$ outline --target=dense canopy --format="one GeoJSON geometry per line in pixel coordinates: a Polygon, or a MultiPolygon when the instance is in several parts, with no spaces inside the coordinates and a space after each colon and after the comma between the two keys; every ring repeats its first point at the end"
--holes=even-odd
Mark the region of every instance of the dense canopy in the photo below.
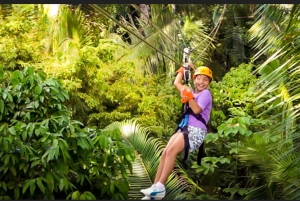
{"type": "Polygon", "coordinates": [[[299,182],[299,131],[300,77],[299,58],[300,4],[59,4],[54,15],[47,4],[0,4],[0,134],[0,199],[109,199],[124,200],[141,198],[140,188],[151,186],[163,148],[177,126],[181,108],[180,97],[173,85],[175,71],[183,64],[183,48],[191,49],[190,60],[197,66],[206,65],[212,69],[214,78],[210,87],[213,97],[213,109],[205,142],[205,155],[200,166],[196,163],[197,153],[190,154],[186,164],[181,163],[182,155],[178,156],[175,167],[166,185],[168,192],[165,199],[169,200],[264,199],[300,199],[299,182]]]}

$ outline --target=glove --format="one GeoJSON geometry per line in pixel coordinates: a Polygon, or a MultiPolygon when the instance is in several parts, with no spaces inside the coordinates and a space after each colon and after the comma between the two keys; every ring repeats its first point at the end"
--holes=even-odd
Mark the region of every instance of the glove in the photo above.
{"type": "Polygon", "coordinates": [[[184,76],[184,67],[182,65],[175,73],[176,76],[178,73],[182,73],[184,76]]]}
{"type": "Polygon", "coordinates": [[[191,91],[188,90],[190,89],[184,88],[181,92],[181,102],[184,103],[185,103],[194,98],[194,97],[191,91]]]}
{"type": "MultiPolygon", "coordinates": [[[[175,73],[176,76],[179,72],[183,74],[184,76],[184,68],[182,65],[175,73]]],[[[193,63],[188,63],[189,67],[193,69],[194,69],[194,67],[193,63]]]]}

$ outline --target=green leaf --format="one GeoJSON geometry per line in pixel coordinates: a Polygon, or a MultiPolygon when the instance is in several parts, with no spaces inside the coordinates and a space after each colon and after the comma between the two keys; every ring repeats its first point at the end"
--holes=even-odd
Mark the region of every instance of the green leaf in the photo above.
{"type": "Polygon", "coordinates": [[[41,180],[39,179],[37,179],[37,182],[36,182],[38,186],[41,191],[41,192],[45,194],[45,188],[41,180]]]}
{"type": "Polygon", "coordinates": [[[20,78],[22,74],[23,73],[18,70],[17,70],[13,72],[11,76],[11,81],[13,85],[14,83],[14,85],[18,83],[19,83],[19,78],[20,78]]]}
{"type": "Polygon", "coordinates": [[[88,191],[86,191],[82,194],[84,194],[86,199],[89,200],[96,200],[95,196],[90,192],[88,191]]]}
{"type": "Polygon", "coordinates": [[[29,121],[31,116],[30,113],[31,112],[26,112],[25,117],[25,119],[26,117],[29,121]]]}
{"type": "Polygon", "coordinates": [[[55,154],[55,150],[53,149],[49,150],[48,149],[48,153],[47,162],[49,162],[49,161],[54,159],[55,154]]]}
{"type": "Polygon", "coordinates": [[[10,143],[5,139],[3,139],[2,144],[4,150],[7,151],[9,150],[9,145],[10,143]]]}
{"type": "Polygon", "coordinates": [[[7,190],[7,186],[5,182],[3,180],[1,183],[0,181],[0,185],[6,192],[7,190]]]}
{"type": "Polygon", "coordinates": [[[52,146],[55,148],[56,148],[58,144],[58,140],[56,139],[54,139],[53,142],[52,146]]]}
{"type": "Polygon", "coordinates": [[[208,142],[206,143],[210,142],[214,142],[218,140],[219,139],[219,135],[214,133],[208,133],[205,137],[205,142],[208,142]]]}
{"type": "Polygon", "coordinates": [[[2,95],[2,98],[5,100],[7,97],[7,92],[4,91],[2,95]]]}
{"type": "Polygon", "coordinates": [[[8,100],[11,102],[13,102],[13,99],[10,93],[8,93],[7,96],[8,96],[8,100]]]}
{"type": "Polygon", "coordinates": [[[11,133],[12,135],[16,135],[16,131],[14,127],[10,127],[8,130],[10,134],[11,133]]]}
{"type": "Polygon", "coordinates": [[[78,200],[80,196],[80,195],[79,191],[76,191],[72,193],[72,195],[71,199],[74,200],[78,200]]]}
{"type": "Polygon", "coordinates": [[[24,161],[23,163],[22,161],[19,166],[19,170],[22,170],[25,165],[24,161]]]}
{"type": "Polygon", "coordinates": [[[14,166],[10,165],[9,168],[9,169],[14,176],[18,175],[17,174],[16,170],[14,166]]]}
{"type": "Polygon", "coordinates": [[[32,76],[34,73],[34,68],[33,67],[29,67],[27,68],[28,76],[32,76]]]}
{"type": "Polygon", "coordinates": [[[34,101],[34,107],[36,110],[39,106],[39,102],[38,101],[34,101]]]}
{"type": "Polygon", "coordinates": [[[110,187],[110,191],[113,195],[115,187],[115,183],[112,181],[111,180],[110,187]]]}
{"type": "Polygon", "coordinates": [[[10,155],[8,154],[6,154],[2,159],[2,161],[5,157],[4,164],[5,166],[9,166],[8,165],[10,159],[10,155]]]}
{"type": "Polygon", "coordinates": [[[43,126],[42,125],[39,129],[40,132],[38,132],[42,135],[46,134],[47,132],[47,128],[43,126]]]}
{"type": "Polygon", "coordinates": [[[4,77],[4,71],[2,65],[0,68],[0,79],[3,79],[4,77]]]}
{"type": "Polygon", "coordinates": [[[35,179],[28,179],[25,183],[23,187],[22,194],[24,194],[28,188],[30,186],[35,183],[35,179]]]}
{"type": "Polygon", "coordinates": [[[246,117],[238,117],[237,122],[241,124],[250,125],[250,118],[246,117]]]}
{"type": "Polygon", "coordinates": [[[1,98],[0,103],[0,111],[2,115],[4,111],[4,102],[1,98]]]}
{"type": "Polygon", "coordinates": [[[240,134],[243,135],[246,133],[247,129],[245,126],[246,125],[240,125],[238,128],[240,134]]]}
{"type": "Polygon", "coordinates": [[[35,87],[35,91],[34,89],[36,95],[39,95],[42,91],[42,86],[39,85],[35,87]]]}
{"type": "Polygon", "coordinates": [[[30,137],[33,133],[33,131],[35,127],[34,123],[30,123],[29,135],[30,137]]]}
{"type": "Polygon", "coordinates": [[[22,140],[25,141],[27,137],[27,132],[25,131],[23,132],[22,133],[22,140]]]}
{"type": "Polygon", "coordinates": [[[14,190],[14,199],[17,199],[15,200],[19,199],[19,195],[20,191],[19,187],[15,187],[14,190]]]}
{"type": "Polygon", "coordinates": [[[34,84],[34,77],[33,76],[29,76],[28,78],[31,86],[35,85],[34,84]]]}
{"type": "Polygon", "coordinates": [[[25,173],[28,171],[29,165],[30,164],[25,164],[23,170],[24,174],[25,173]]]}
{"type": "Polygon", "coordinates": [[[231,130],[230,126],[229,128],[228,126],[224,131],[224,135],[227,136],[231,133],[232,133],[231,130]]]}
{"type": "Polygon", "coordinates": [[[236,134],[238,133],[239,129],[240,128],[236,125],[234,126],[232,126],[231,129],[231,133],[236,134]]]}
{"type": "Polygon", "coordinates": [[[47,183],[50,189],[50,191],[53,191],[54,187],[54,180],[52,174],[49,172],[47,172],[46,177],[47,183]]]}
{"type": "Polygon", "coordinates": [[[38,136],[39,136],[40,132],[40,130],[39,129],[35,129],[35,135],[38,136]]]}
{"type": "Polygon", "coordinates": [[[64,179],[60,179],[59,182],[59,187],[60,191],[62,191],[64,187],[64,179]]]}
{"type": "Polygon", "coordinates": [[[43,144],[49,137],[49,135],[44,135],[46,136],[43,136],[40,140],[43,144]]]}
{"type": "Polygon", "coordinates": [[[35,167],[36,165],[41,164],[41,161],[40,160],[36,160],[31,163],[31,168],[35,167]]]}
{"type": "Polygon", "coordinates": [[[34,181],[34,182],[30,184],[30,194],[33,195],[34,195],[34,192],[36,188],[35,182],[35,178],[34,181]]]}
{"type": "Polygon", "coordinates": [[[222,164],[226,163],[230,164],[230,160],[227,158],[219,158],[219,162],[222,164]]]}
{"type": "Polygon", "coordinates": [[[221,124],[221,125],[217,127],[219,135],[220,133],[221,135],[223,131],[225,131],[223,130],[227,128],[227,124],[225,123],[221,124]]]}
{"type": "Polygon", "coordinates": [[[230,154],[234,154],[233,153],[235,154],[238,153],[238,147],[233,147],[235,148],[231,148],[229,151],[230,154]]]}
{"type": "Polygon", "coordinates": [[[11,190],[15,188],[16,187],[16,183],[14,182],[8,182],[7,184],[7,188],[11,190]]]}

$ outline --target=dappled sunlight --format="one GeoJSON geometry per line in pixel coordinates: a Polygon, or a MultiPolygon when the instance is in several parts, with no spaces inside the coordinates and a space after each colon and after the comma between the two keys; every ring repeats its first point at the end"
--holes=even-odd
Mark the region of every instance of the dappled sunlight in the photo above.
{"type": "Polygon", "coordinates": [[[59,7],[60,4],[43,4],[44,6],[44,10],[47,15],[51,18],[55,18],[56,17],[58,13],[59,7]]]}
{"type": "Polygon", "coordinates": [[[122,133],[125,137],[129,137],[131,135],[135,133],[135,127],[136,127],[135,123],[125,123],[127,124],[122,125],[120,129],[122,133]]]}

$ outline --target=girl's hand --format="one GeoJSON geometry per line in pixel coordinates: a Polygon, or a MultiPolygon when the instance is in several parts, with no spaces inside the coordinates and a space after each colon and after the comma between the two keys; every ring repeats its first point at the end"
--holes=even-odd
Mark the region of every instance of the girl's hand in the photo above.
{"type": "Polygon", "coordinates": [[[192,91],[193,93],[193,89],[189,86],[185,85],[182,87],[181,94],[181,102],[184,103],[185,103],[194,98],[192,91]]]}
{"type": "MultiPolygon", "coordinates": [[[[175,76],[176,75],[179,73],[185,74],[184,73],[184,66],[182,66],[175,72],[175,76]]],[[[191,63],[188,63],[188,66],[192,69],[194,70],[194,66],[193,63],[189,62],[191,63]]]]}

